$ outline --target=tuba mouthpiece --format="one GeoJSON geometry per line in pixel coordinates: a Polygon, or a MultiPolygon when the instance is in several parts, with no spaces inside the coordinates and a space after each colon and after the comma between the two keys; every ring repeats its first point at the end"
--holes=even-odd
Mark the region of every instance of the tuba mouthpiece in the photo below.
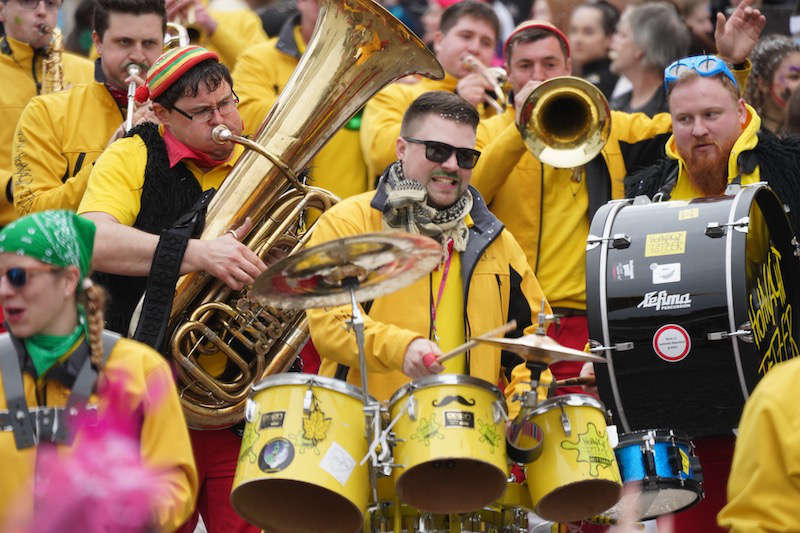
{"type": "Polygon", "coordinates": [[[129,76],[138,76],[141,72],[141,67],[134,63],[132,63],[127,66],[127,72],[129,76]]]}
{"type": "Polygon", "coordinates": [[[223,144],[231,139],[232,135],[231,131],[223,124],[219,124],[213,128],[211,135],[214,142],[219,144],[223,144]]]}

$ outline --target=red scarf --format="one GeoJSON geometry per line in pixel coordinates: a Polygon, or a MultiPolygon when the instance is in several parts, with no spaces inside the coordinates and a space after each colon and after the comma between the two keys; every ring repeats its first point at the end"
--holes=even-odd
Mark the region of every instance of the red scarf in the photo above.
{"type": "Polygon", "coordinates": [[[166,145],[170,168],[172,168],[184,159],[194,161],[199,167],[206,168],[213,168],[225,163],[231,158],[229,157],[223,160],[217,160],[213,159],[205,153],[199,152],[189,147],[175,137],[168,128],[164,128],[163,138],[166,145]]]}

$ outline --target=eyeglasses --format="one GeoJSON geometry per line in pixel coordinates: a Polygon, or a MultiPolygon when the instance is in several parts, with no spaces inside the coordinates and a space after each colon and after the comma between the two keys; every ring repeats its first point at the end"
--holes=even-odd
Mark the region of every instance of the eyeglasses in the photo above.
{"type": "Polygon", "coordinates": [[[44,2],[45,8],[49,10],[56,9],[56,10],[60,8],[62,3],[61,0],[16,0],[19,5],[24,8],[29,10],[33,10],[38,8],[40,2],[44,2]]]}
{"type": "Polygon", "coordinates": [[[232,95],[218,103],[216,106],[208,106],[192,114],[190,114],[172,105],[172,109],[190,120],[197,120],[201,122],[208,122],[214,117],[214,111],[218,111],[221,115],[226,116],[232,113],[236,108],[238,106],[239,100],[238,96],[232,90],[232,95]]]}
{"type": "Polygon", "coordinates": [[[404,140],[410,143],[421,144],[425,146],[425,155],[428,160],[435,163],[443,163],[448,160],[453,152],[455,152],[457,164],[461,169],[472,169],[476,164],[481,153],[476,150],[465,148],[457,148],[443,142],[424,140],[408,137],[403,137],[404,140]]]}
{"type": "Polygon", "coordinates": [[[715,56],[709,55],[702,55],[684,58],[676,61],[667,67],[664,72],[664,84],[665,90],[669,90],[670,85],[677,81],[686,72],[693,71],[704,77],[708,77],[723,74],[730,80],[738,90],[738,85],[736,79],[724,61],[715,56]]]}
{"type": "Polygon", "coordinates": [[[39,266],[35,267],[13,267],[8,269],[0,275],[1,278],[3,274],[14,288],[20,288],[25,286],[28,280],[30,275],[36,272],[54,272],[62,270],[61,268],[54,266],[39,266]]]}

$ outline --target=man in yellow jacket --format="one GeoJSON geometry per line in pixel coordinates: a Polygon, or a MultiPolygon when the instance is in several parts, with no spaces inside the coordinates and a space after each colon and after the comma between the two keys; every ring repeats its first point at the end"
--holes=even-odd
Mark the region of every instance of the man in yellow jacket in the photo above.
{"type": "MultiPolygon", "coordinates": [[[[93,39],[100,56],[95,65],[95,81],[78,85],[59,93],[34,97],[25,108],[17,126],[13,149],[15,206],[22,214],[49,209],[77,209],[95,161],[110,142],[124,135],[128,102],[126,90],[131,80],[140,86],[147,70],[161,53],[166,13],[162,1],[156,0],[98,0],[93,17],[93,39]],[[127,70],[131,64],[140,67],[141,76],[130,77],[127,70]]],[[[134,124],[155,119],[148,102],[136,109],[134,124]]]]}
{"type": "MultiPolygon", "coordinates": [[[[540,161],[527,150],[515,123],[515,117],[530,92],[542,82],[558,76],[568,76],[571,70],[569,42],[564,34],[548,22],[528,21],[521,24],[509,37],[504,46],[510,81],[515,98],[514,109],[481,122],[478,134],[478,145],[485,152],[474,172],[475,187],[482,193],[491,211],[502,220],[519,241],[556,314],[562,315],[559,326],[552,325],[547,333],[562,344],[575,349],[583,349],[588,341],[588,325],[586,317],[585,246],[591,220],[597,209],[610,199],[623,197],[623,179],[627,173],[652,163],[663,153],[663,146],[671,127],[670,114],[663,113],[651,119],[643,114],[612,112],[609,138],[600,154],[583,166],[576,168],[557,168],[540,161]]],[[[551,367],[556,380],[574,377],[580,372],[581,362],[560,362],[551,367]]],[[[741,38],[736,49],[722,39],[723,50],[729,50],[737,62],[743,62],[754,41],[741,38]]],[[[560,393],[583,392],[580,387],[564,387],[560,393]]]]}
{"type": "MultiPolygon", "coordinates": [[[[0,94],[0,179],[0,226],[7,224],[18,216],[13,204],[11,151],[14,129],[25,106],[32,97],[40,93],[42,78],[42,60],[47,54],[47,49],[51,41],[51,32],[56,23],[61,1],[1,0],[0,5],[0,19],[5,29],[5,36],[0,38],[0,78],[4,87],[0,94]]],[[[62,58],[65,86],[91,81],[93,68],[90,61],[68,53],[63,53],[62,58]]]]}
{"type": "Polygon", "coordinates": [[[483,65],[490,65],[494,53],[500,24],[490,5],[474,0],[466,0],[452,5],[442,13],[439,30],[434,37],[434,50],[446,73],[444,80],[431,80],[426,78],[412,82],[402,80],[387,87],[372,97],[365,107],[360,135],[362,151],[366,160],[369,179],[376,179],[395,158],[394,145],[399,133],[403,114],[415,98],[427,91],[444,90],[457,93],[478,108],[481,118],[493,115],[496,111],[486,101],[491,85],[482,74],[473,72],[463,61],[470,55],[483,65]]]}
{"type": "MultiPolygon", "coordinates": [[[[509,371],[520,361],[514,357],[502,361],[500,349],[479,345],[464,355],[441,364],[425,360],[428,353],[438,355],[463,343],[467,337],[488,331],[513,318],[517,320],[519,334],[532,331],[544,297],[519,245],[498,219],[489,212],[477,191],[469,186],[472,169],[480,154],[473,149],[479,114],[465,99],[446,91],[432,91],[419,96],[407,110],[396,145],[397,161],[385,170],[376,190],[346,199],[323,214],[309,244],[317,244],[334,239],[371,232],[397,230],[427,235],[442,245],[442,266],[409,286],[374,300],[365,307],[365,348],[369,393],[383,401],[410,379],[445,372],[471,375],[497,385],[502,367],[509,371]]],[[[358,352],[353,334],[344,328],[350,307],[308,310],[311,335],[322,360],[320,374],[338,377],[359,385],[358,352]]]]}
{"type": "MultiPolygon", "coordinates": [[[[256,132],[296,67],[316,24],[319,9],[317,0],[296,0],[298,13],[286,21],[278,36],[265,43],[253,46],[240,56],[232,73],[233,80],[240,98],[239,110],[244,122],[246,135],[256,132]]],[[[359,113],[329,140],[312,161],[309,176],[309,184],[329,190],[343,199],[368,190],[372,184],[368,182],[366,168],[359,141],[359,128],[361,116],[359,113]]]]}

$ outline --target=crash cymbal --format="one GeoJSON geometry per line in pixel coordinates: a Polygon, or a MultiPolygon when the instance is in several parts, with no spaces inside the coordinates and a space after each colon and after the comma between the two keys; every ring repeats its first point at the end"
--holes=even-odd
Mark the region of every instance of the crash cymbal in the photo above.
{"type": "Polygon", "coordinates": [[[593,354],[572,349],[561,345],[556,341],[545,335],[533,334],[517,338],[504,338],[474,339],[479,342],[493,345],[516,354],[528,361],[546,364],[562,361],[584,361],[600,363],[605,363],[606,359],[593,354]]]}
{"type": "Polygon", "coordinates": [[[351,304],[350,288],[354,288],[356,300],[360,302],[370,300],[395,291],[412,283],[434,269],[441,260],[442,246],[429,237],[399,232],[387,232],[358,235],[327,242],[304,250],[284,258],[272,265],[257,278],[249,296],[263,304],[288,309],[304,309],[351,304]]]}

